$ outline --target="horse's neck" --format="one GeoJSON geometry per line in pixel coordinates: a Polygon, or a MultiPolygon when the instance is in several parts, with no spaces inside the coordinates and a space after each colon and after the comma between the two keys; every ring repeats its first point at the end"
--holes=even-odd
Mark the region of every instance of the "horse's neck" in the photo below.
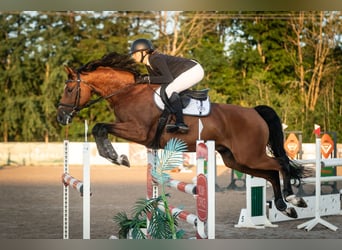
{"type": "MultiPolygon", "coordinates": [[[[146,121],[153,119],[153,116],[158,115],[158,110],[153,103],[154,102],[153,97],[156,86],[144,84],[137,84],[131,87],[133,88],[128,88],[116,96],[108,100],[111,104],[114,110],[117,115],[126,117],[127,113],[134,114],[134,118],[145,120],[144,115],[149,117],[146,121]],[[148,108],[152,106],[152,109],[148,108]]],[[[130,118],[133,119],[133,117],[130,118]]]]}
{"type": "MultiPolygon", "coordinates": [[[[99,73],[95,79],[98,90],[102,97],[106,99],[114,109],[114,112],[123,117],[128,116],[124,114],[128,109],[131,113],[135,109],[139,109],[147,107],[145,106],[153,103],[153,97],[154,91],[161,85],[147,84],[135,84],[134,76],[131,72],[110,69],[106,68],[100,68],[98,72],[99,73]]],[[[136,114],[137,116],[141,116],[143,114],[136,114]]],[[[146,108],[144,113],[147,113],[146,108]]]]}
{"type": "Polygon", "coordinates": [[[96,91],[104,97],[112,95],[116,95],[116,93],[120,93],[126,91],[132,87],[129,87],[135,83],[134,75],[131,73],[126,71],[116,70],[106,67],[100,67],[93,73],[97,74],[93,75],[91,80],[96,91]]]}
{"type": "Polygon", "coordinates": [[[123,85],[119,88],[115,89],[109,87],[103,90],[102,88],[101,96],[107,100],[114,108],[114,106],[118,106],[129,105],[129,102],[134,101],[134,98],[137,98],[142,95],[147,95],[146,94],[142,93],[146,91],[138,85],[134,84],[126,84],[128,85],[123,85]]]}

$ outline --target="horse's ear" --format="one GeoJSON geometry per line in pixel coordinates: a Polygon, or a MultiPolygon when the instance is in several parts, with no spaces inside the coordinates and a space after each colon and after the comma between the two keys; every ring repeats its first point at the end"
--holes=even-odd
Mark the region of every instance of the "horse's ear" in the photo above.
{"type": "Polygon", "coordinates": [[[73,69],[66,65],[64,65],[65,71],[66,71],[68,75],[74,75],[75,73],[73,69]]]}

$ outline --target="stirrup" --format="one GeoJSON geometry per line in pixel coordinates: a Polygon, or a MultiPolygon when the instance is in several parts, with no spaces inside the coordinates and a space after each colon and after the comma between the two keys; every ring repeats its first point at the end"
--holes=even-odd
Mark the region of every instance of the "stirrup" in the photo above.
{"type": "Polygon", "coordinates": [[[183,123],[176,124],[177,128],[178,126],[178,131],[181,133],[186,133],[190,130],[189,129],[187,125],[183,123]]]}
{"type": "Polygon", "coordinates": [[[180,124],[167,124],[166,126],[166,130],[168,133],[172,133],[179,132],[184,134],[188,132],[189,130],[188,126],[187,125],[183,123],[178,123],[180,124]]]}
{"type": "Polygon", "coordinates": [[[167,133],[174,133],[178,131],[178,126],[177,126],[174,124],[168,124],[167,123],[166,128],[167,133]]]}

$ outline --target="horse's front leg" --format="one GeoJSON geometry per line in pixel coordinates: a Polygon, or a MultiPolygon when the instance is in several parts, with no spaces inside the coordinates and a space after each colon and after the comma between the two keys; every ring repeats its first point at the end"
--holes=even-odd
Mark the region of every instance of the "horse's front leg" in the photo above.
{"type": "Polygon", "coordinates": [[[129,167],[130,167],[130,164],[127,156],[125,155],[120,155],[120,158],[112,145],[112,144],[108,137],[108,129],[110,128],[111,124],[99,123],[93,127],[92,132],[94,136],[98,151],[101,156],[107,159],[111,162],[118,165],[123,165],[129,167]]]}

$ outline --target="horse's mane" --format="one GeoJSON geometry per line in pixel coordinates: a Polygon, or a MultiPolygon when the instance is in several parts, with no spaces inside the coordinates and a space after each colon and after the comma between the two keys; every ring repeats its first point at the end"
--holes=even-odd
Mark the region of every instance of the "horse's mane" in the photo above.
{"type": "Polygon", "coordinates": [[[84,72],[90,72],[95,70],[100,66],[104,67],[108,67],[121,70],[128,71],[135,75],[135,76],[140,75],[140,70],[139,72],[138,64],[133,60],[129,54],[119,54],[115,52],[112,52],[105,55],[100,59],[94,60],[89,62],[82,66],[77,69],[77,72],[81,73],[84,72]]]}

